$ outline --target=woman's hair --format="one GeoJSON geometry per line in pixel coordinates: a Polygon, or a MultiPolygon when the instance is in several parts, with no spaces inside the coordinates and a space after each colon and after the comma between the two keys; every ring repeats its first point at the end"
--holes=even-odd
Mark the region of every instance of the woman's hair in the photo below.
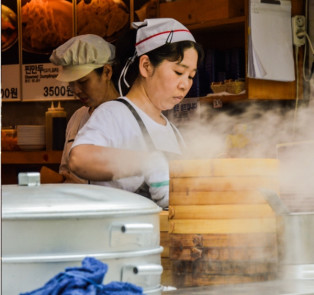
{"type": "MultiPolygon", "coordinates": [[[[145,54],[149,57],[150,61],[154,67],[156,67],[165,60],[172,61],[170,62],[178,61],[182,61],[184,57],[184,53],[186,49],[193,48],[197,51],[198,55],[198,60],[197,67],[203,62],[204,57],[204,53],[203,49],[200,44],[190,41],[179,41],[181,42],[168,43],[149,52],[145,54]]],[[[135,51],[136,30],[131,29],[125,37],[122,37],[121,43],[117,42],[116,45],[116,59],[120,62],[121,70],[118,70],[120,74],[128,58],[133,56],[135,51]]],[[[128,71],[126,75],[126,80],[131,86],[139,75],[139,57],[136,57],[133,63],[129,67],[128,71]]],[[[125,85],[122,85],[124,94],[127,88],[125,85]]]]}
{"type": "Polygon", "coordinates": [[[94,69],[94,70],[99,77],[101,77],[101,75],[102,75],[104,70],[104,66],[102,66],[102,67],[94,69]]]}

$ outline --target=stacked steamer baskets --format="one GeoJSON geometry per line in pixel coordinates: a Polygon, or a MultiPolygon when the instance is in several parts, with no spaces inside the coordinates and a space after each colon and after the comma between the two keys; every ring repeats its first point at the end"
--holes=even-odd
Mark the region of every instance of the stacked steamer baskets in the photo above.
{"type": "Polygon", "coordinates": [[[169,212],[165,210],[164,210],[160,212],[160,243],[163,248],[163,252],[161,254],[161,263],[163,268],[163,272],[161,278],[161,284],[164,286],[171,286],[172,284],[171,267],[169,256],[169,223],[168,218],[169,212]]]}
{"type": "Polygon", "coordinates": [[[171,264],[173,285],[177,287],[183,287],[243,283],[271,280],[276,278],[278,262],[276,228],[276,216],[260,191],[261,188],[279,192],[277,159],[199,159],[197,160],[178,160],[171,162],[170,167],[169,233],[170,243],[169,255],[171,264]]]}
{"type": "Polygon", "coordinates": [[[126,191],[102,186],[78,184],[44,184],[36,185],[34,173],[29,173],[23,178],[31,181],[32,186],[10,185],[2,185],[2,288],[3,294],[18,294],[31,291],[41,287],[52,278],[69,267],[80,267],[82,260],[86,257],[93,257],[108,265],[108,271],[105,275],[104,285],[114,281],[128,282],[142,287],[145,294],[152,295],[160,295],[162,290],[161,281],[162,266],[160,257],[163,249],[160,245],[160,220],[159,215],[161,208],[149,199],[126,191]]]}

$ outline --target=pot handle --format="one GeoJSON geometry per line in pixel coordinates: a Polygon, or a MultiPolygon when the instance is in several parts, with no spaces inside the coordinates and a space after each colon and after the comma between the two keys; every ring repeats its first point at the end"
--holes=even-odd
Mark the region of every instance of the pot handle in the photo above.
{"type": "Polygon", "coordinates": [[[140,265],[127,265],[123,267],[122,272],[122,281],[129,281],[130,276],[146,276],[157,275],[161,275],[163,271],[163,269],[162,265],[158,264],[142,264],[144,265],[138,264],[140,265]]]}
{"type": "Polygon", "coordinates": [[[279,215],[286,215],[290,213],[288,209],[280,198],[278,194],[274,191],[269,189],[264,188],[260,188],[260,190],[259,190],[275,213],[279,215]]]}
{"type": "Polygon", "coordinates": [[[154,229],[154,225],[149,223],[135,223],[137,224],[130,223],[123,223],[125,224],[121,224],[113,225],[112,230],[114,231],[118,231],[125,234],[143,233],[152,232],[154,229]]]}
{"type": "Polygon", "coordinates": [[[163,271],[163,267],[161,265],[155,264],[150,264],[146,265],[139,265],[133,266],[133,273],[136,275],[161,275],[163,271]]]}
{"type": "Polygon", "coordinates": [[[111,224],[110,231],[110,246],[113,247],[119,246],[118,247],[122,246],[123,241],[129,245],[132,245],[138,247],[139,245],[144,246],[144,245],[148,246],[153,243],[157,242],[157,234],[159,234],[159,231],[156,231],[154,224],[150,223],[134,223],[123,222],[119,223],[115,223],[111,224]]]}

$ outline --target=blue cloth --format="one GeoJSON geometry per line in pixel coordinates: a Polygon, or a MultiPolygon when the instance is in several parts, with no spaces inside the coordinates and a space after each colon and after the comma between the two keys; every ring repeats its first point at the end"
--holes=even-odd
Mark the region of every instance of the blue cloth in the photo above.
{"type": "Polygon", "coordinates": [[[142,288],[127,282],[117,282],[113,281],[106,285],[102,284],[104,277],[108,270],[108,266],[100,261],[92,257],[86,257],[82,262],[82,267],[70,267],[65,269],[65,272],[61,272],[51,279],[42,287],[33,291],[19,294],[22,295],[92,295],[139,295],[143,294],[142,288]]]}

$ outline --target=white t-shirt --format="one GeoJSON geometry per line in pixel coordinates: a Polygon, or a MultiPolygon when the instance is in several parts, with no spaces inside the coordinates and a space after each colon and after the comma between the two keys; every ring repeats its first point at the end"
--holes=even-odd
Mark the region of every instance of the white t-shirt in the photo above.
{"type": "Polygon", "coordinates": [[[87,183],[87,180],[82,179],[73,174],[69,169],[68,166],[69,153],[75,138],[78,132],[82,127],[87,122],[90,117],[89,111],[89,107],[87,107],[83,106],[74,112],[69,121],[67,125],[65,138],[65,142],[59,169],[59,173],[62,174],[66,173],[67,174],[71,174],[72,176],[72,181],[79,183],[87,183]]]}
{"type": "MultiPolygon", "coordinates": [[[[78,133],[72,147],[83,144],[91,144],[99,146],[110,147],[139,151],[149,149],[144,139],[143,134],[136,119],[127,106],[120,102],[112,100],[101,104],[93,113],[88,121],[78,133]]],[[[125,97],[122,98],[126,100],[134,107],[143,121],[157,150],[178,154],[182,153],[180,144],[184,142],[178,130],[175,130],[165,116],[166,125],[159,124],[153,120],[144,112],[129,100],[125,97]],[[180,138],[180,142],[178,142],[175,132],[180,138]]],[[[133,192],[144,182],[144,176],[134,176],[113,181],[105,182],[91,182],[91,183],[119,188],[133,192]]]]}

